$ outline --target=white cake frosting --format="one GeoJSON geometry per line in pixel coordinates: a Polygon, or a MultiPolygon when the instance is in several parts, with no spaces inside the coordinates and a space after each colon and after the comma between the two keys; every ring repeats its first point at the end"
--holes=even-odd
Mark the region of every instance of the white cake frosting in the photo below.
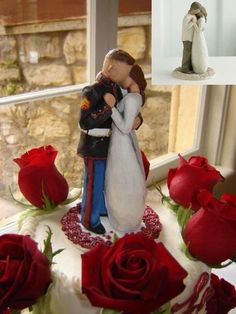
{"type": "MultiPolygon", "coordinates": [[[[79,313],[92,314],[99,314],[101,309],[92,306],[86,296],[81,294],[81,254],[88,250],[74,244],[69,240],[61,229],[61,219],[72,205],[65,207],[59,206],[57,211],[47,215],[40,216],[33,218],[27,218],[24,222],[20,231],[21,234],[28,234],[38,242],[41,248],[46,235],[47,225],[51,228],[53,234],[52,239],[53,251],[64,248],[64,251],[57,255],[54,260],[53,271],[55,275],[54,285],[48,291],[47,296],[38,313],[57,314],[75,314],[79,313]]],[[[157,241],[161,241],[184,269],[188,272],[188,276],[183,280],[186,286],[185,290],[171,301],[171,306],[177,303],[182,303],[189,299],[193,293],[195,286],[199,280],[200,276],[204,273],[207,278],[207,282],[198,294],[198,298],[195,300],[195,304],[199,304],[205,291],[210,285],[210,268],[203,263],[190,260],[185,255],[182,250],[183,241],[180,233],[180,229],[176,219],[175,214],[166,207],[162,205],[156,191],[148,191],[147,202],[158,214],[163,227],[159,237],[157,241]]],[[[102,222],[108,229],[108,223],[107,218],[102,218],[102,222]]],[[[176,312],[178,314],[186,312],[187,306],[176,312]]],[[[204,305],[197,313],[206,313],[204,305]]]]}

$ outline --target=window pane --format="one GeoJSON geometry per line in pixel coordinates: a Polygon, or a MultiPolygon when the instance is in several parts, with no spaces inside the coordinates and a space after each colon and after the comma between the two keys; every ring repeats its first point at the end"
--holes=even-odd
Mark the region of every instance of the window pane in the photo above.
{"type": "Polygon", "coordinates": [[[1,15],[0,26],[0,97],[4,96],[53,87],[82,83],[87,81],[86,73],[86,65],[87,61],[86,52],[86,0],[69,0],[39,1],[11,0],[9,1],[0,1],[0,8],[1,15]]]}
{"type": "Polygon", "coordinates": [[[71,94],[69,95],[55,97],[45,100],[39,100],[17,105],[5,106],[0,106],[0,149],[1,153],[0,160],[0,175],[1,179],[0,186],[0,196],[10,200],[9,188],[11,185],[13,192],[17,191],[17,175],[19,168],[13,160],[32,148],[47,145],[52,145],[58,152],[56,163],[61,172],[65,175],[70,187],[81,187],[83,163],[82,159],[77,156],[76,151],[78,142],[79,134],[78,124],[79,112],[80,94],[71,94]]]}
{"type": "Polygon", "coordinates": [[[143,124],[137,132],[141,149],[145,152],[150,160],[159,157],[168,153],[174,153],[183,152],[193,148],[197,145],[198,128],[197,129],[201,103],[201,97],[202,93],[201,86],[175,86],[171,85],[167,86],[151,86],[149,84],[146,93],[146,102],[142,108],[142,113],[144,120],[143,124]]]}
{"type": "Polygon", "coordinates": [[[117,42],[117,46],[122,49],[130,53],[142,67],[145,73],[151,73],[151,0],[139,0],[135,1],[131,0],[120,0],[119,3],[118,31],[117,42]]]}
{"type": "MultiPolygon", "coordinates": [[[[8,187],[11,185],[14,191],[17,186],[17,179],[18,167],[13,160],[32,148],[47,145],[52,145],[59,151],[56,162],[61,172],[64,173],[70,187],[80,187],[83,174],[83,160],[77,156],[76,152],[79,136],[78,122],[79,112],[80,94],[72,94],[52,98],[45,100],[39,100],[23,104],[7,106],[0,106],[0,149],[1,153],[0,164],[0,175],[1,179],[0,188],[0,196],[4,196],[4,198],[10,198],[8,187]]],[[[151,90],[148,86],[146,102],[142,108],[142,113],[144,120],[142,125],[137,132],[140,146],[151,160],[169,153],[185,151],[194,147],[196,140],[197,125],[200,107],[201,87],[197,86],[152,86],[151,90]]]]}

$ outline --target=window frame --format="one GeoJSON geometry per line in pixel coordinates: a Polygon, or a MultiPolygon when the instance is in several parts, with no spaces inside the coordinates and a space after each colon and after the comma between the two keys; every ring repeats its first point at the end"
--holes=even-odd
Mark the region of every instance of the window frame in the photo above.
{"type": "MultiPolygon", "coordinates": [[[[198,118],[198,125],[196,131],[196,135],[195,144],[193,148],[184,152],[180,152],[183,157],[187,159],[193,155],[201,155],[207,158],[210,164],[215,165],[221,172],[225,178],[235,177],[236,175],[235,169],[236,149],[236,133],[233,128],[235,123],[226,123],[229,119],[236,115],[236,108],[233,103],[232,97],[232,93],[236,94],[236,89],[229,85],[209,85],[207,86],[203,86],[200,110],[198,118]]],[[[167,178],[168,170],[177,166],[178,164],[178,153],[167,154],[151,161],[151,165],[150,174],[147,183],[148,187],[155,182],[164,180],[167,178]]]]}

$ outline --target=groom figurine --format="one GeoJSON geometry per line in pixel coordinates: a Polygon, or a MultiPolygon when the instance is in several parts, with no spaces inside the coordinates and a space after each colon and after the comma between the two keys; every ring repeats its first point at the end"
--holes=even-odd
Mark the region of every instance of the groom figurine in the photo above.
{"type": "MultiPolygon", "coordinates": [[[[97,77],[97,82],[90,86],[85,87],[82,92],[82,100],[80,106],[80,119],[79,124],[81,131],[77,152],[84,159],[85,171],[81,209],[81,223],[89,230],[98,234],[104,234],[106,231],[100,220],[100,216],[106,216],[107,212],[104,195],[104,187],[106,163],[111,132],[112,118],[112,107],[104,101],[104,95],[108,93],[112,94],[115,98],[117,104],[123,97],[120,87],[127,77],[136,60],[126,52],[119,49],[112,49],[105,57],[102,70],[97,77]]],[[[142,124],[142,117],[139,115],[136,122],[136,128],[142,124]]]]}
{"type": "Polygon", "coordinates": [[[192,73],[192,62],[191,58],[192,50],[192,44],[194,28],[194,23],[196,23],[196,16],[200,11],[201,4],[198,2],[193,2],[191,5],[190,9],[186,15],[184,17],[182,27],[182,31],[183,51],[182,64],[181,68],[181,72],[186,73],[192,73]]]}

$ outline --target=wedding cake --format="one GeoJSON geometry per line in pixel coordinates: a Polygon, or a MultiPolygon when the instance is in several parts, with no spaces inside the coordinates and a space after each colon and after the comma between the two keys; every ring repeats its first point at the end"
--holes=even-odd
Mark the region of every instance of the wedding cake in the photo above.
{"type": "MultiPolygon", "coordinates": [[[[100,240],[105,243],[112,240],[113,234],[106,217],[102,217],[102,222],[108,231],[106,235],[101,237],[91,233],[89,237],[87,231],[80,229],[76,232],[76,227],[80,226],[78,221],[77,226],[73,220],[73,210],[68,213],[68,207],[59,206],[57,211],[51,214],[25,219],[20,231],[20,233],[29,235],[38,242],[42,248],[43,243],[48,226],[49,226],[53,233],[52,240],[53,250],[65,249],[61,253],[56,256],[54,261],[53,270],[55,275],[54,284],[45,297],[44,302],[40,305],[41,313],[54,314],[58,313],[62,314],[91,313],[97,314],[101,313],[101,309],[92,305],[86,296],[82,293],[81,284],[82,280],[81,255],[90,250],[84,247],[95,246],[100,240]],[[66,229],[67,224],[74,225],[74,233],[69,240],[65,233],[69,230],[66,229]]],[[[182,293],[171,300],[170,304],[173,313],[206,313],[205,302],[211,293],[210,284],[210,268],[203,263],[198,261],[192,261],[186,257],[182,249],[183,242],[176,216],[172,211],[165,206],[161,204],[157,191],[151,191],[147,194],[150,206],[146,208],[146,215],[149,220],[148,228],[143,222],[143,230],[151,229],[153,232],[152,222],[155,228],[158,222],[158,227],[159,235],[157,239],[157,243],[162,243],[171,255],[175,258],[178,263],[187,273],[183,282],[185,287],[182,293]]]]}
{"type": "Polygon", "coordinates": [[[212,195],[213,186],[223,179],[222,175],[202,156],[193,156],[188,161],[179,155],[179,166],[169,170],[167,181],[169,196],[164,195],[159,185],[148,189],[146,204],[141,226],[136,232],[119,233],[111,227],[108,217],[100,217],[107,233],[100,235],[94,234],[83,227],[81,220],[79,190],[74,189],[68,194],[68,185],[65,179],[58,171],[54,164],[56,153],[52,146],[32,150],[17,160],[21,168],[19,175],[19,186],[26,199],[35,206],[23,211],[19,219],[19,234],[5,234],[0,237],[0,313],[9,314],[12,310],[21,310],[29,307],[34,314],[75,314],[79,313],[92,314],[113,314],[117,313],[130,314],[172,313],[183,314],[202,313],[213,314],[225,314],[236,305],[236,291],[234,286],[211,273],[211,267],[221,266],[229,260],[234,261],[236,253],[236,196],[228,193],[223,194],[219,200],[212,195]],[[38,176],[32,176],[33,171],[38,176]]]}

